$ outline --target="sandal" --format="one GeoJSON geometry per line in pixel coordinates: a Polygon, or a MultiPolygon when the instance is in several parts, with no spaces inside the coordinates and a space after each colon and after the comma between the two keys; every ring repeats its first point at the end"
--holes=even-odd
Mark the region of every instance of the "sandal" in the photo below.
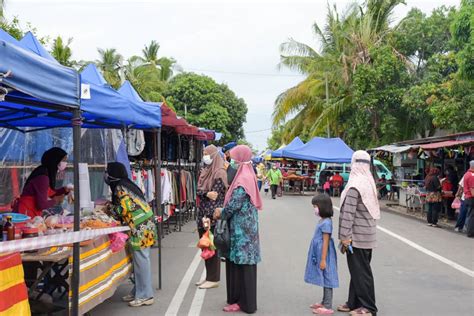
{"type": "Polygon", "coordinates": [[[315,304],[310,305],[310,309],[316,309],[324,307],[324,305],[319,303],[315,303],[315,304]]]}
{"type": "Polygon", "coordinates": [[[356,309],[350,312],[350,315],[369,316],[372,316],[372,313],[368,310],[365,308],[361,307],[361,308],[356,309]]]}
{"type": "Polygon", "coordinates": [[[314,309],[313,308],[313,312],[314,314],[323,315],[330,315],[334,314],[334,310],[325,308],[326,307],[320,307],[322,308],[314,309]]]}
{"type": "Polygon", "coordinates": [[[237,312],[241,310],[239,305],[237,304],[231,304],[233,305],[229,305],[223,308],[223,311],[226,312],[237,312]]]}
{"type": "Polygon", "coordinates": [[[351,310],[348,306],[347,304],[341,304],[343,305],[339,305],[337,308],[337,311],[344,312],[350,312],[351,310]]]}

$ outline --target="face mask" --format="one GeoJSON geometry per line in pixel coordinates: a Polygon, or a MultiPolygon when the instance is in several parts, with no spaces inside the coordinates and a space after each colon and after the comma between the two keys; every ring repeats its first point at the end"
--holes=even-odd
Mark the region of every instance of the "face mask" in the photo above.
{"type": "Polygon", "coordinates": [[[235,169],[239,168],[238,167],[234,159],[230,159],[230,163],[229,161],[231,167],[235,169]]]}
{"type": "Polygon", "coordinates": [[[58,166],[58,170],[60,171],[64,171],[65,170],[67,166],[67,162],[63,161],[61,161],[58,166]]]}
{"type": "Polygon", "coordinates": [[[318,206],[314,206],[314,208],[315,216],[319,216],[319,210],[318,206]]]}
{"type": "Polygon", "coordinates": [[[210,155],[204,155],[202,159],[203,163],[207,165],[208,165],[212,164],[212,160],[213,161],[210,155]]]}

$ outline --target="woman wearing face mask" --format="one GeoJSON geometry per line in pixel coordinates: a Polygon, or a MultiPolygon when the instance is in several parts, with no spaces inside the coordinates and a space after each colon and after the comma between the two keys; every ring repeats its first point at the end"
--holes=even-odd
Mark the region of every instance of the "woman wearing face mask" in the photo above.
{"type": "Polygon", "coordinates": [[[107,169],[104,180],[110,186],[112,193],[112,213],[131,229],[129,243],[132,255],[135,285],[130,294],[122,298],[123,301],[129,302],[129,306],[136,307],[154,304],[154,293],[152,285],[152,278],[150,258],[150,249],[153,245],[157,236],[156,226],[153,220],[153,212],[140,188],[133,183],[128,177],[127,171],[124,165],[118,162],[113,162],[107,164],[107,169]]]}
{"type": "Polygon", "coordinates": [[[42,211],[62,203],[65,195],[69,193],[72,189],[67,187],[56,189],[56,179],[58,171],[65,171],[67,164],[67,153],[59,147],[53,147],[45,152],[42,156],[41,161],[41,165],[34,169],[26,181],[25,185],[16,207],[17,212],[33,217],[42,215],[42,211]]]}
{"type": "MultiPolygon", "coordinates": [[[[224,165],[224,161],[217,149],[214,145],[209,145],[204,149],[203,156],[204,167],[201,171],[197,188],[197,193],[200,199],[198,210],[197,223],[198,227],[199,237],[203,235],[208,228],[214,232],[216,222],[212,219],[214,210],[223,206],[226,192],[228,185],[227,174],[224,165]]],[[[205,260],[206,272],[206,278],[195,284],[202,289],[208,289],[218,287],[220,279],[220,260],[218,255],[214,255],[211,259],[205,260]]]]}

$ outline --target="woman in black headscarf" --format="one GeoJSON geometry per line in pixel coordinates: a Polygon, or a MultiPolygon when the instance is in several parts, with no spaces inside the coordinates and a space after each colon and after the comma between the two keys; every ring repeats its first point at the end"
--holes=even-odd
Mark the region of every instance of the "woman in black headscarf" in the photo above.
{"type": "Polygon", "coordinates": [[[64,195],[69,193],[72,188],[65,188],[56,189],[56,179],[58,171],[64,171],[67,165],[67,154],[62,148],[54,147],[45,152],[42,156],[41,161],[41,165],[34,169],[28,178],[25,184],[17,205],[17,212],[33,217],[42,215],[42,211],[62,202],[64,195]]]}
{"type": "Polygon", "coordinates": [[[123,297],[124,302],[129,302],[129,306],[136,307],[146,305],[152,305],[154,302],[154,293],[152,285],[152,278],[150,258],[150,249],[153,245],[157,235],[156,226],[153,220],[153,212],[144,195],[140,188],[129,179],[127,171],[124,165],[118,162],[113,162],[107,164],[107,170],[105,176],[105,182],[110,186],[112,193],[112,208],[113,212],[123,223],[128,225],[131,229],[129,242],[132,252],[135,282],[135,286],[129,295],[123,297]]]}

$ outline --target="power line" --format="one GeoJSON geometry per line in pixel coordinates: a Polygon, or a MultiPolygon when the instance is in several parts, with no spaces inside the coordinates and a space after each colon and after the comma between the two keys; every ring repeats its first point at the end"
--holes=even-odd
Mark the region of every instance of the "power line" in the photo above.
{"type": "Polygon", "coordinates": [[[245,132],[245,134],[255,133],[267,131],[272,130],[272,128],[268,128],[266,129],[258,130],[245,132]]]}
{"type": "Polygon", "coordinates": [[[303,77],[303,75],[291,74],[281,74],[261,73],[242,72],[228,71],[214,70],[210,70],[191,68],[185,68],[188,70],[198,72],[206,72],[217,73],[228,74],[237,75],[252,76],[256,76],[277,77],[303,77]]]}

